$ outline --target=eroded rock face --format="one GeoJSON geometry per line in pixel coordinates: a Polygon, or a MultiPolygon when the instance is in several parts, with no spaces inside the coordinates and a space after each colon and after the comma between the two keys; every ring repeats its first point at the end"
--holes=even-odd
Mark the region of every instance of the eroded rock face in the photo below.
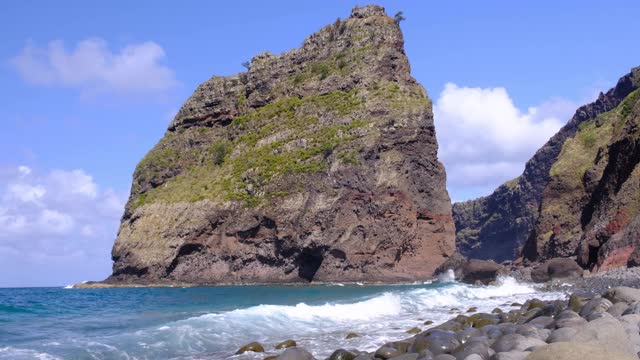
{"type": "Polygon", "coordinates": [[[306,39],[302,47],[279,55],[264,53],[253,58],[247,72],[225,78],[216,76],[200,85],[179,111],[165,135],[136,167],[131,193],[112,253],[114,261],[113,273],[107,283],[147,283],[182,282],[199,284],[328,281],[388,281],[413,280],[427,277],[454,249],[454,228],[443,168],[438,159],[431,103],[423,87],[411,77],[400,28],[379,6],[355,7],[350,18],[330,24],[306,39]]]}
{"type": "Polygon", "coordinates": [[[521,254],[531,260],[544,260],[556,257],[577,256],[581,265],[609,268],[633,261],[636,244],[633,240],[636,230],[625,231],[637,215],[640,208],[640,163],[638,91],[640,84],[640,68],[634,68],[631,72],[620,79],[615,88],[599,96],[596,101],[578,109],[572,119],[542,147],[526,165],[524,173],[519,177],[502,185],[490,196],[453,205],[459,250],[466,256],[499,261],[513,259],[521,254]],[[604,245],[611,239],[610,246],[604,245]]]}

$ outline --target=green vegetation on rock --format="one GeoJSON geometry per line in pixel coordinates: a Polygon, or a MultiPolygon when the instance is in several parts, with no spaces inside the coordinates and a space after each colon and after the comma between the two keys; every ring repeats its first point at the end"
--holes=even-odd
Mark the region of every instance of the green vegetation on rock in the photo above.
{"type": "MultiPolygon", "coordinates": [[[[324,171],[328,164],[327,159],[342,144],[362,136],[356,129],[368,127],[370,120],[354,120],[348,115],[360,108],[364,102],[355,89],[349,92],[336,91],[323,95],[317,95],[304,98],[285,98],[266,105],[247,114],[234,118],[223,137],[204,149],[204,157],[197,161],[185,171],[167,181],[162,185],[139,195],[134,203],[134,207],[156,202],[192,202],[208,199],[215,201],[240,201],[249,206],[258,206],[264,199],[287,195],[290,191],[283,191],[272,185],[282,176],[296,176],[324,171]]],[[[138,175],[144,177],[144,169],[152,173],[157,168],[175,166],[182,154],[172,146],[150,152],[140,165],[138,175]]],[[[358,165],[357,152],[346,149],[339,152],[338,157],[344,164],[358,165]]],[[[207,131],[198,128],[197,132],[206,135],[207,131]]],[[[189,157],[197,157],[199,151],[195,151],[189,157]]],[[[170,142],[170,137],[162,140],[170,142]]]]}
{"type": "Polygon", "coordinates": [[[572,138],[567,139],[557,160],[550,169],[550,175],[553,177],[562,177],[564,182],[575,187],[581,186],[582,178],[586,170],[593,165],[599,148],[605,146],[610,139],[613,131],[613,125],[616,120],[615,109],[610,112],[602,114],[595,119],[581,123],[575,136],[572,138]]]}

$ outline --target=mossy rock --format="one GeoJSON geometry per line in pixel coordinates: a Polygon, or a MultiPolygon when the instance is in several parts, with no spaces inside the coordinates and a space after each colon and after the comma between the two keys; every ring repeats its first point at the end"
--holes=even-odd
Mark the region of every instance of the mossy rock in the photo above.
{"type": "Polygon", "coordinates": [[[334,351],[328,358],[327,360],[351,360],[355,359],[356,355],[346,350],[342,349],[337,349],[339,350],[334,351]]]}
{"type": "Polygon", "coordinates": [[[437,329],[449,331],[457,331],[465,327],[464,326],[464,325],[458,322],[453,320],[449,320],[435,327],[437,329]]]}
{"type": "Polygon", "coordinates": [[[494,325],[498,322],[497,321],[490,319],[479,319],[473,323],[473,327],[478,329],[489,325],[494,325]]]}
{"type": "Polygon", "coordinates": [[[498,323],[499,322],[498,318],[494,315],[485,313],[478,313],[469,317],[469,324],[470,324],[475,328],[481,328],[488,325],[494,325],[498,323]]]}
{"type": "Polygon", "coordinates": [[[504,312],[499,308],[494,308],[491,313],[494,314],[500,314],[504,312]]]}
{"type": "Polygon", "coordinates": [[[453,320],[463,325],[467,324],[470,322],[470,318],[468,316],[462,315],[457,315],[453,320]]]}
{"type": "Polygon", "coordinates": [[[477,311],[477,307],[471,307],[465,312],[470,313],[478,312],[477,311]]]}
{"type": "Polygon", "coordinates": [[[431,320],[428,320],[424,322],[424,325],[428,325],[426,326],[431,325],[435,323],[431,320]]]}
{"type": "Polygon", "coordinates": [[[513,310],[507,313],[502,313],[500,323],[515,323],[522,314],[522,312],[518,310],[513,310]]]}
{"type": "Polygon", "coordinates": [[[286,340],[275,345],[275,349],[281,349],[298,346],[294,340],[288,339],[290,340],[286,340]]]}
{"type": "Polygon", "coordinates": [[[276,360],[278,359],[278,355],[270,355],[272,356],[268,356],[263,359],[264,360],[276,360]]]}
{"type": "Polygon", "coordinates": [[[510,305],[513,307],[521,307],[523,304],[516,302],[514,302],[510,305]]]}
{"type": "Polygon", "coordinates": [[[411,334],[417,334],[421,332],[421,329],[417,327],[414,327],[406,331],[406,333],[411,334]]]}
{"type": "Polygon", "coordinates": [[[520,315],[517,321],[517,324],[524,324],[528,322],[537,317],[542,316],[542,309],[540,308],[534,308],[532,309],[527,311],[520,315]]]}
{"type": "Polygon", "coordinates": [[[568,306],[575,312],[579,313],[582,308],[587,302],[593,298],[593,295],[590,294],[574,293],[570,295],[568,306]]]}
{"type": "Polygon", "coordinates": [[[240,348],[236,353],[236,355],[245,353],[246,352],[251,352],[262,353],[264,352],[264,348],[260,343],[256,342],[252,342],[240,348]]]}
{"type": "Polygon", "coordinates": [[[351,332],[346,335],[345,339],[350,339],[359,337],[362,336],[356,333],[352,332],[351,332]]]}
{"type": "Polygon", "coordinates": [[[543,301],[535,298],[528,301],[528,306],[527,310],[529,310],[537,308],[544,308],[547,304],[543,301]]]}

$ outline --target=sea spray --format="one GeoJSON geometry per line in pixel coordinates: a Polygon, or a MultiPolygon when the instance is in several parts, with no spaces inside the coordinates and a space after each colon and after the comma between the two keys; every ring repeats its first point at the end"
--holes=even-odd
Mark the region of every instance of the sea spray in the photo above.
{"type": "Polygon", "coordinates": [[[445,283],[454,282],[455,280],[455,274],[453,269],[448,269],[437,276],[437,281],[441,283],[445,283]]]}

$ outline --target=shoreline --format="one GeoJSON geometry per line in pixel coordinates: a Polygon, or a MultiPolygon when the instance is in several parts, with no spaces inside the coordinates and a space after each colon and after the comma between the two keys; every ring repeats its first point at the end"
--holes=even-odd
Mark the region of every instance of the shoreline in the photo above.
{"type": "MultiPolygon", "coordinates": [[[[247,286],[291,286],[296,287],[315,286],[401,286],[420,285],[437,281],[439,276],[434,276],[422,280],[393,282],[379,281],[352,281],[330,282],[321,281],[305,282],[240,282],[206,283],[161,282],[139,283],[114,283],[102,281],[88,281],[67,286],[74,289],[122,288],[204,287],[247,286]]],[[[596,289],[600,292],[608,287],[617,286],[624,286],[640,288],[640,267],[632,268],[618,268],[595,273],[585,270],[582,276],[577,277],[557,278],[541,283],[536,283],[532,281],[530,276],[526,277],[522,276],[523,271],[529,271],[534,267],[523,267],[518,269],[499,272],[497,276],[507,276],[526,283],[534,283],[540,286],[548,286],[552,289],[564,284],[586,288],[596,289]]]]}
{"type": "Polygon", "coordinates": [[[361,281],[353,282],[349,281],[341,282],[335,282],[283,283],[257,283],[236,283],[232,282],[226,283],[197,284],[189,283],[150,283],[146,284],[126,283],[107,283],[99,281],[91,281],[70,285],[69,289],[88,289],[111,288],[164,288],[183,287],[187,288],[194,287],[216,287],[239,286],[273,286],[294,287],[317,286],[399,286],[424,285],[436,281],[438,277],[411,282],[394,282],[372,281],[361,281]]]}
{"type": "MultiPolygon", "coordinates": [[[[594,280],[604,282],[621,271],[617,271],[604,277],[598,274],[574,281],[549,285],[543,292],[561,289],[566,295],[564,299],[540,300],[535,293],[523,304],[511,303],[513,309],[506,311],[497,308],[490,312],[477,312],[475,304],[467,309],[451,309],[451,318],[439,324],[427,321],[421,326],[407,330],[407,337],[387,341],[374,351],[363,351],[347,348],[336,349],[326,360],[556,360],[630,360],[640,358],[640,289],[607,285],[608,289],[603,292],[580,286],[594,280]]],[[[265,354],[264,360],[312,360],[317,359],[309,351],[293,346],[278,354],[265,354]]],[[[258,352],[263,345],[255,342],[241,347],[236,354],[251,353],[251,348],[258,352]]],[[[362,335],[349,333],[345,339],[362,335]]],[[[282,342],[295,344],[295,338],[282,342]]]]}

